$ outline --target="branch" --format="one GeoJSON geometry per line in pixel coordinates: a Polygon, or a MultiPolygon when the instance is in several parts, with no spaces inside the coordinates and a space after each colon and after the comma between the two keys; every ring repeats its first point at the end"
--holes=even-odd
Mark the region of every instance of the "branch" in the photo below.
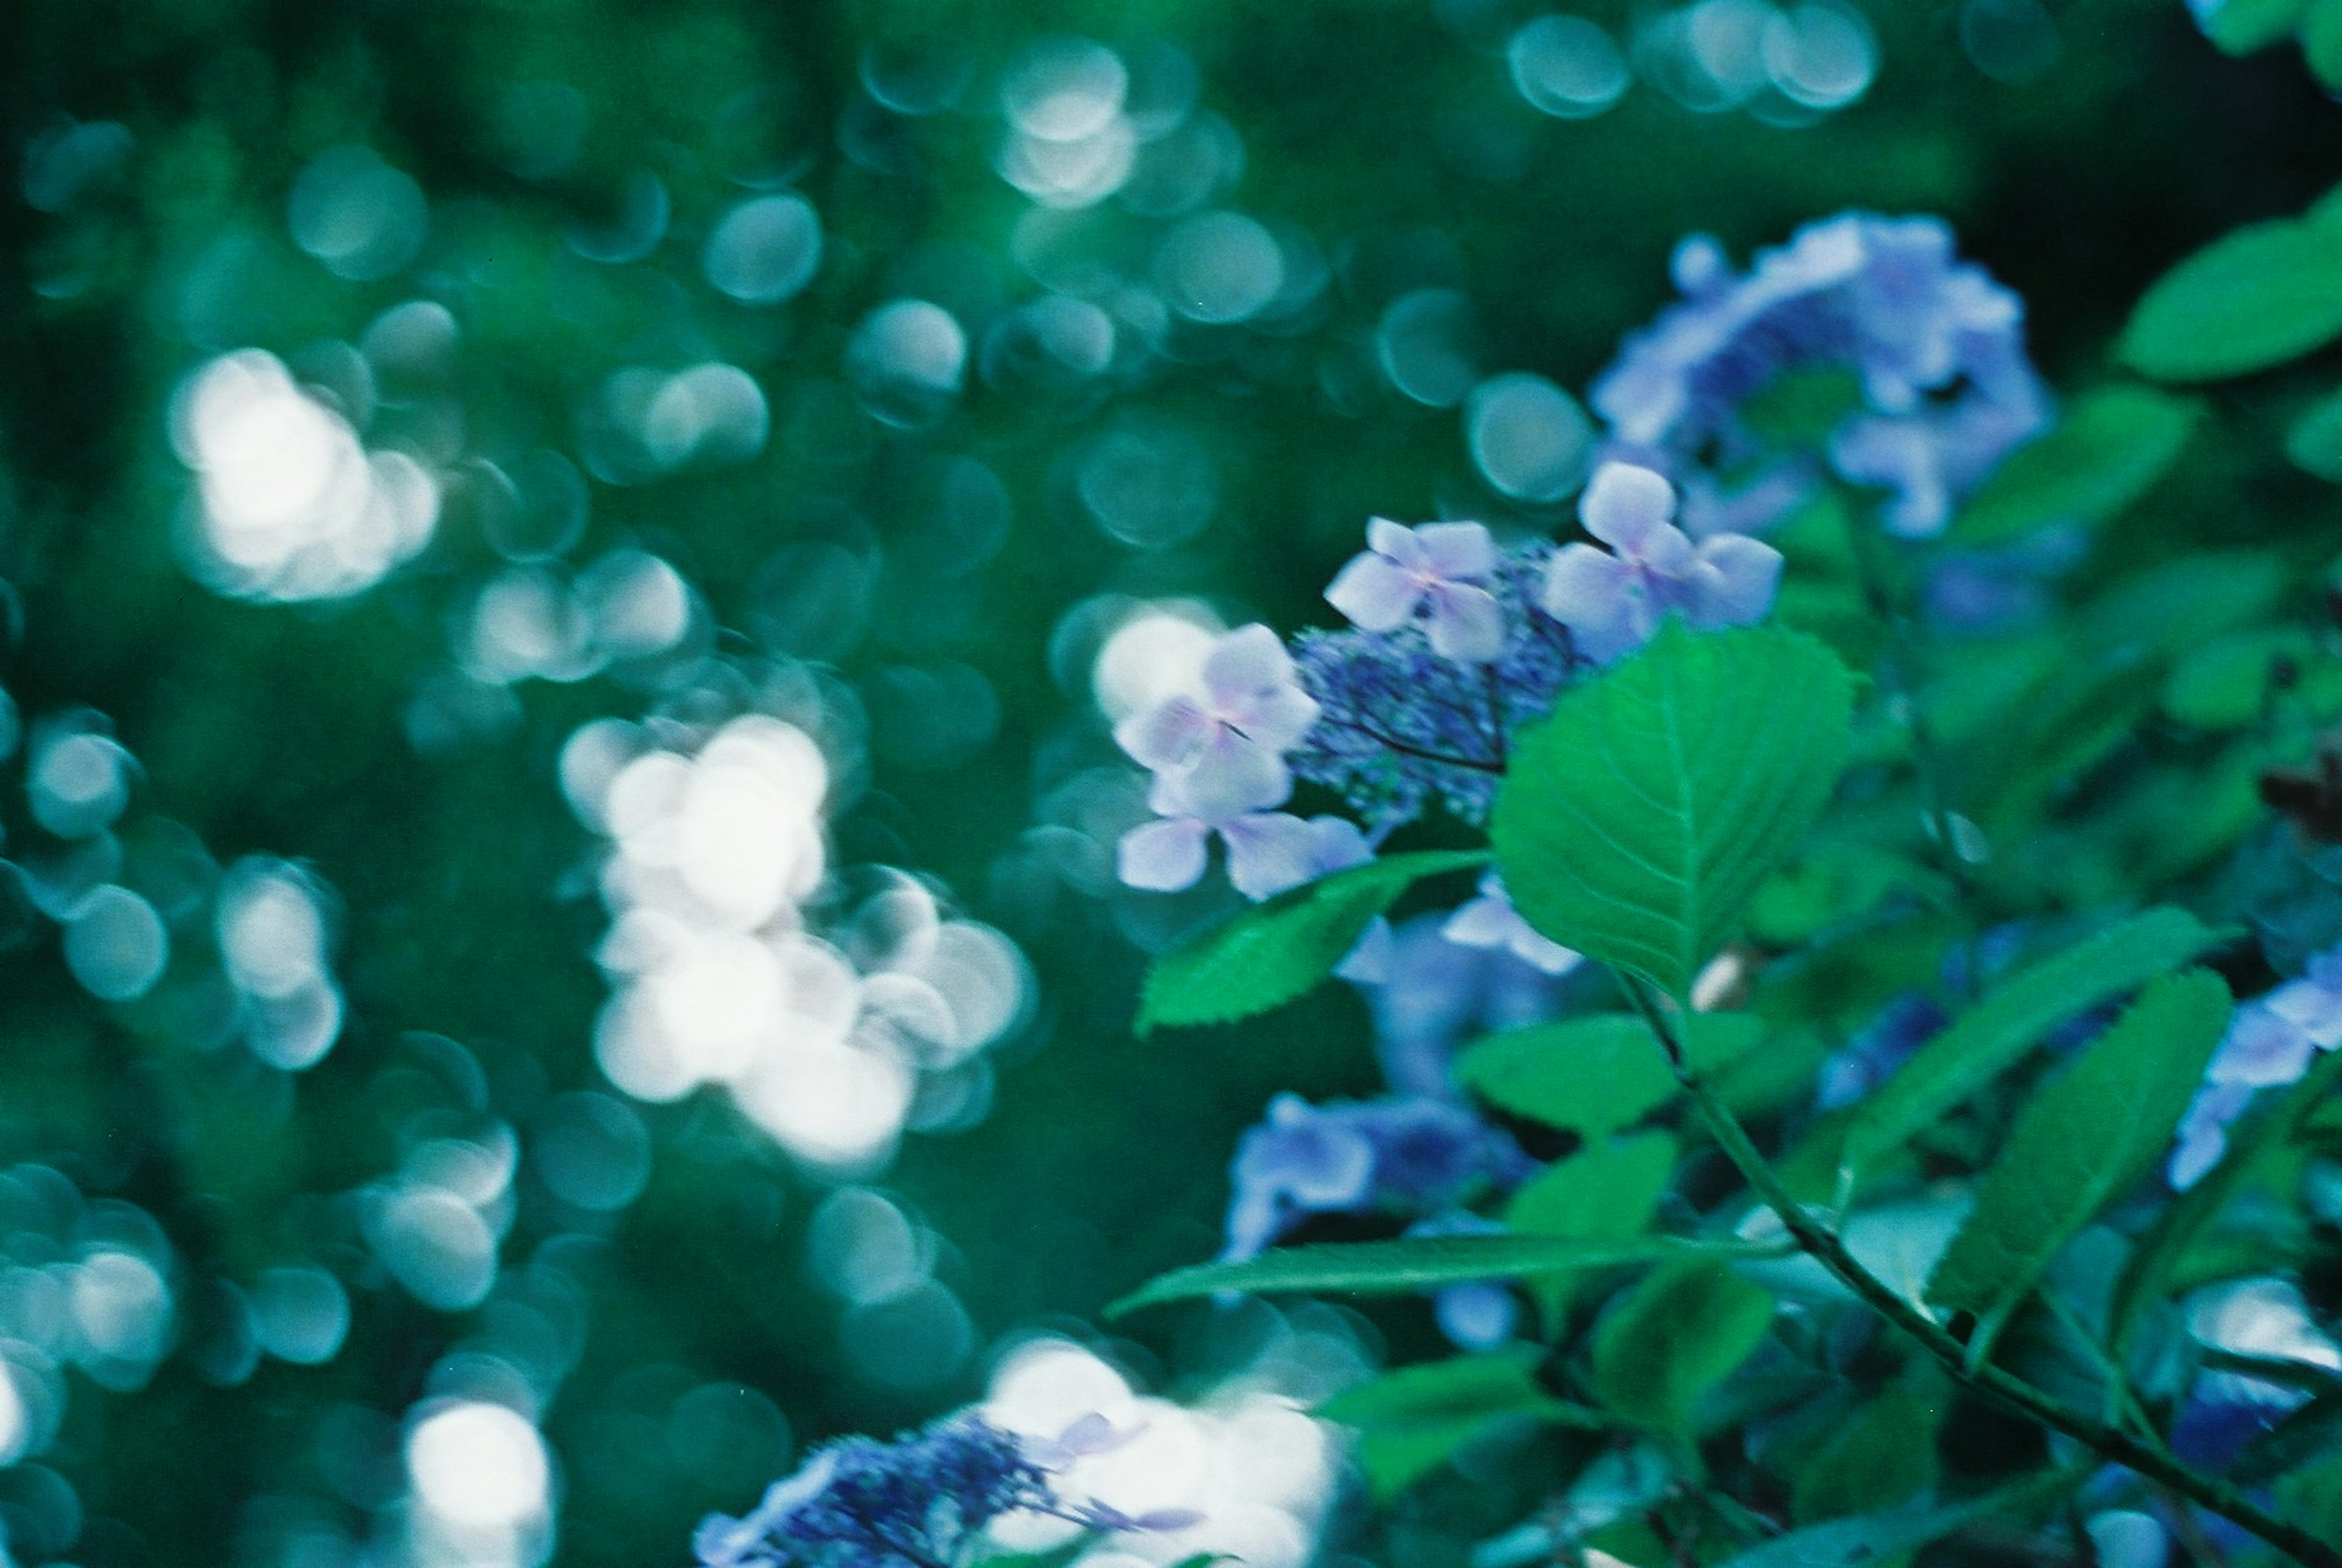
{"type": "Polygon", "coordinates": [[[2077,1411],[1989,1363],[1971,1367],[1965,1346],[1935,1319],[1861,1265],[1834,1231],[1820,1223],[1775,1172],[1732,1112],[1691,1066],[1675,1031],[1636,977],[1620,973],[1621,984],[1653,1030],[1674,1072],[1717,1143],[1800,1247],[1871,1309],[1921,1343],[1956,1381],[1997,1406],[2058,1432],[2236,1524],[2309,1568],[2342,1568],[2342,1552],[2257,1505],[2233,1486],[2188,1468],[2158,1443],[2142,1440],[2077,1411]]]}

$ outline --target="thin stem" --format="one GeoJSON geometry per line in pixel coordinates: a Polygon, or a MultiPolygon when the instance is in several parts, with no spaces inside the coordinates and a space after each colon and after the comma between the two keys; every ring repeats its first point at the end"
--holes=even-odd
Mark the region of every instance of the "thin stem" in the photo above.
{"type": "Polygon", "coordinates": [[[1352,721],[1330,721],[1341,727],[1353,729],[1393,751],[1425,761],[1501,776],[1506,770],[1503,764],[1452,755],[1415,746],[1385,734],[1367,724],[1352,721]]]}
{"type": "Polygon", "coordinates": [[[1673,1027],[1635,976],[1620,974],[1620,983],[1654,1031],[1673,1071],[1716,1142],[1799,1246],[1872,1310],[1923,1344],[1955,1379],[1992,1403],[2064,1434],[2237,1525],[2310,1568],[2342,1568],[2342,1552],[2258,1506],[2229,1484],[2189,1469],[2157,1443],[2142,1440],[2077,1411],[1991,1363],[1970,1367],[1963,1343],[1857,1261],[1835,1232],[1821,1223],[1779,1177],[1729,1109],[1691,1066],[1673,1027]]]}

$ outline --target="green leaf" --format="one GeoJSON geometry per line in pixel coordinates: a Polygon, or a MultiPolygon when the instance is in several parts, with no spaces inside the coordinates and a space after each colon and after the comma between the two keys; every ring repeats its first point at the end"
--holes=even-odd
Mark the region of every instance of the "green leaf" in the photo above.
{"type": "Polygon", "coordinates": [[[2287,455],[2303,470],[2329,482],[2342,483],[2342,388],[2317,399],[2296,415],[2287,429],[2284,444],[2287,455]]]}
{"type": "Polygon", "coordinates": [[[2314,1538],[2328,1543],[2342,1539],[2342,1449],[2329,1449],[2320,1459],[2288,1474],[2274,1489],[2281,1515],[2307,1529],[2314,1538]]]}
{"type": "Polygon", "coordinates": [[[1976,1498],[1947,1503],[1919,1503],[1793,1531],[1726,1560],[1721,1568],[1869,1568],[1908,1553],[2000,1512],[2025,1513],[2083,1479],[2087,1471],[2059,1471],[2028,1478],[1976,1498]]]}
{"type": "Polygon", "coordinates": [[[1687,1258],[1772,1255],[1776,1251],[1736,1242],[1660,1236],[1585,1242],[1526,1235],[1486,1234],[1413,1238],[1384,1242],[1322,1244],[1276,1250],[1242,1262],[1195,1265],[1169,1272],[1106,1309],[1110,1317],[1151,1305],[1232,1291],[1259,1293],[1311,1292],[1374,1294],[1405,1293],[1466,1282],[1592,1271],[1687,1258]]]}
{"type": "Polygon", "coordinates": [[[2161,700],[2165,713],[2179,723],[2204,730],[2234,729],[2251,723],[2262,714],[2279,664],[2290,664],[2297,669],[2314,657],[2315,644],[2306,630],[2297,626],[2274,626],[2235,632],[2206,643],[2183,654],[2166,680],[2161,700]]]}
{"type": "Polygon", "coordinates": [[[2278,219],[2237,229],[2185,259],[2153,284],[2137,307],[2117,346],[2118,356],[2130,367],[2157,380],[2186,382],[2216,380],[2286,364],[2342,335],[2342,228],[2300,219],[2278,219]]]}
{"type": "Polygon", "coordinates": [[[1934,1485],[1937,1476],[1936,1434],[1950,1402],[1940,1394],[1932,1399],[1906,1384],[1897,1383],[1837,1425],[1798,1467],[1793,1492],[1792,1516],[1807,1523],[1896,1507],[1934,1485]]]}
{"type": "Polygon", "coordinates": [[[1693,1258],[1656,1272],[1599,1324],[1593,1348],[1593,1387],[1605,1404],[1638,1424],[1688,1436],[1697,1399],[1745,1361],[1768,1332],[1775,1308],[1771,1294],[1715,1261],[1693,1258]]]}
{"type": "Polygon", "coordinates": [[[1980,1320],[1970,1351],[1979,1355],[2068,1239],[2150,1169],[2165,1151],[2227,1026],[2233,1003],[2220,977],[2199,969],[2156,980],[2073,1067],[2037,1092],[2019,1114],[1997,1158],[1978,1184],[1974,1207],[1929,1280],[1928,1299],[1942,1306],[1970,1311],[1980,1320]]]}
{"type": "Polygon", "coordinates": [[[2118,514],[2143,495],[2179,456],[2202,414],[2201,402],[2142,386],[2115,385],[2099,389],[2080,399],[2052,431],[2013,454],[1968,503],[1954,524],[1953,536],[1963,544],[1978,544],[1999,541],[2048,524],[2070,521],[2099,523],[2118,514]]]}
{"type": "Polygon", "coordinates": [[[2342,85],[2342,0],[2312,0],[2300,23],[2299,36],[2305,61],[2312,73],[2329,92],[2342,85]]]}
{"type": "Polygon", "coordinates": [[[2257,1107],[2229,1131],[2227,1152],[2210,1172],[2162,1212],[2137,1242],[2114,1293],[2108,1316],[2114,1344],[2123,1350],[2143,1308],[2164,1293],[2193,1243],[2273,1155],[2295,1137],[2342,1082],[2342,1051],[2322,1054],[2300,1081],[2271,1104],[2257,1107]]]}
{"type": "Polygon", "coordinates": [[[1312,1413],[1361,1430],[1359,1455],[1377,1493],[1386,1496],[1402,1489],[1497,1419],[1532,1420],[1598,1430],[1610,1423],[1599,1413],[1557,1397],[1537,1383],[1535,1371],[1544,1353],[1540,1346],[1518,1345],[1497,1351],[1403,1368],[1342,1393],[1312,1413]]]}
{"type": "MultiPolygon", "coordinates": [[[[1678,1151],[1671,1135],[1655,1131],[1587,1147],[1553,1164],[1516,1192],[1505,1211],[1506,1225],[1516,1233],[1590,1241],[1616,1241],[1637,1235],[1649,1225],[1672,1172],[1678,1151]]],[[[1583,1276],[1546,1276],[1527,1282],[1550,1333],[1556,1331],[1583,1276]]]]}
{"type": "Polygon", "coordinates": [[[1157,1026],[1226,1024],[1268,1011],[1301,996],[1326,977],[1352,949],[1376,916],[1386,911],[1416,881],[1485,864],[1482,852],[1427,852],[1393,855],[1312,882],[1241,913],[1153,964],[1146,978],[1137,1025],[1142,1035],[1157,1026]]]}
{"type": "Polygon", "coordinates": [[[1725,940],[1743,905],[1827,802],[1849,746],[1853,678],[1833,654],[1813,638],[1771,627],[1695,634],[1671,620],[1652,644],[1602,676],[1562,696],[1546,720],[1522,734],[1494,808],[1492,836],[1508,892],[1523,914],[1546,936],[1598,960],[1635,971],[1681,998],[1703,962],[1725,940]]]}
{"type": "MultiPolygon", "coordinates": [[[[1646,1021],[1632,1014],[1590,1014],[1498,1034],[1471,1047],[1455,1064],[1459,1081],[1490,1104],[1507,1112],[1594,1140],[1632,1124],[1682,1092],[1646,1021]]],[[[1733,1012],[1688,1014],[1686,1046],[1693,1063],[1706,1072],[1720,1068],[1750,1049],[1764,1036],[1764,1024],[1753,1015],[1733,1012]]]]}
{"type": "Polygon", "coordinates": [[[1912,1058],[1861,1108],[1847,1128],[1841,1155],[1841,1167],[1849,1176],[1954,1109],[2017,1061],[2044,1035],[2061,1024],[2183,965],[2220,939],[2185,911],[2165,906],[2129,918],[2007,978],[1912,1058]]]}

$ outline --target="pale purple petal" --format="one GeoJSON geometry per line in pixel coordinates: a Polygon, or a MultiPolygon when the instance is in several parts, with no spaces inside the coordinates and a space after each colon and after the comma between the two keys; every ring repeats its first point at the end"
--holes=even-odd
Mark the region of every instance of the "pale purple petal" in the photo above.
{"type": "Polygon", "coordinates": [[[1228,849],[1228,880],[1244,896],[1258,902],[1314,880],[1317,874],[1314,857],[1315,839],[1309,824],[1286,813],[1241,815],[1219,825],[1228,849]]]}
{"type": "Polygon", "coordinates": [[[1496,570],[1497,550],[1486,526],[1475,522],[1426,524],[1412,531],[1430,574],[1450,584],[1487,577],[1496,570]]]}
{"type": "Polygon", "coordinates": [[[2319,1050],[2330,1050],[2342,1042],[2342,994],[2324,983],[2317,969],[2313,967],[2311,978],[2292,982],[2277,989],[2262,1004],[2269,1013],[2291,1024],[2319,1050]]]}
{"type": "Polygon", "coordinates": [[[1342,568],[1323,596],[1361,631],[1386,634],[1404,624],[1415,610],[1425,590],[1417,575],[1379,553],[1368,552],[1356,555],[1342,568]]]}
{"type": "Polygon", "coordinates": [[[1505,948],[1510,937],[1512,924],[1518,917],[1502,894],[1492,894],[1485,893],[1457,908],[1440,927],[1442,936],[1450,943],[1476,949],[1490,950],[1505,948]]]}
{"type": "Polygon", "coordinates": [[[2255,1090],[2246,1084],[2207,1084],[2198,1090],[2179,1124],[2177,1143],[2166,1171],[2174,1190],[2186,1191],[2197,1183],[2219,1160],[2227,1148],[2226,1127],[2246,1109],[2255,1090]]]}
{"type": "Polygon", "coordinates": [[[1512,1338],[1519,1313],[1517,1298],[1503,1285],[1488,1281],[1474,1281],[1444,1288],[1435,1297],[1435,1316],[1444,1334],[1459,1348],[1472,1353],[1494,1350],[1512,1338]]]}
{"type": "Polygon", "coordinates": [[[1222,636],[1204,662],[1201,679],[1216,710],[1223,711],[1263,688],[1290,684],[1296,679],[1292,660],[1276,633],[1265,624],[1252,624],[1222,636]]]}
{"type": "Polygon", "coordinates": [[[1428,572],[1432,560],[1417,531],[1392,520],[1378,517],[1369,520],[1366,536],[1370,552],[1386,558],[1396,566],[1413,573],[1428,572]]]}
{"type": "Polygon", "coordinates": [[[1296,684],[1260,688],[1227,715],[1230,722],[1258,744],[1280,754],[1296,745],[1320,714],[1320,705],[1296,684]]]}
{"type": "Polygon", "coordinates": [[[1125,832],[1117,844],[1117,874],[1124,884],[1145,890],[1168,892],[1192,887],[1202,876],[1206,866],[1208,829],[1203,822],[1191,817],[1163,819],[1125,832]]]}
{"type": "Polygon", "coordinates": [[[1126,718],[1115,727],[1115,739],[1123,751],[1142,765],[1153,770],[1185,764],[1203,744],[1214,723],[1190,698],[1176,695],[1126,718]]]}
{"type": "Polygon", "coordinates": [[[2240,1009],[2207,1070],[2207,1078],[2211,1084],[2263,1086],[2295,1083],[2305,1074],[2314,1052],[2314,1038],[2268,1004],[2240,1009]]]}
{"type": "Polygon", "coordinates": [[[1291,776],[1278,753],[1225,726],[1216,733],[1187,770],[1164,775],[1170,786],[1167,793],[1182,812],[1216,825],[1245,814],[1267,810],[1283,804],[1291,793],[1291,776]]]}
{"type": "Polygon", "coordinates": [[[1323,814],[1307,819],[1312,836],[1312,857],[1316,875],[1325,875],[1366,864],[1374,859],[1374,850],[1362,831],[1350,820],[1329,814],[1323,814]]]}
{"type": "Polygon", "coordinates": [[[1579,518],[1588,533],[1628,556],[1643,556],[1660,530],[1667,530],[1676,507],[1675,489],[1664,476],[1650,469],[1618,462],[1606,462],[1597,468],[1581,495],[1579,518]]]}
{"type": "Polygon", "coordinates": [[[1431,608],[1426,630],[1433,650],[1441,656],[1462,662],[1489,663],[1499,659],[1504,653],[1505,625],[1502,607],[1493,594],[1475,586],[1442,583],[1432,587],[1427,595],[1431,608]]]}
{"type": "Polygon", "coordinates": [[[1386,916],[1376,915],[1349,954],[1335,967],[1334,974],[1340,978],[1362,985],[1380,985],[1390,980],[1396,955],[1396,934],[1386,916]]]}
{"type": "Polygon", "coordinates": [[[1686,617],[1696,625],[1712,627],[1750,624],[1763,618],[1772,604],[1783,567],[1782,554],[1766,543],[1740,534],[1719,534],[1698,547],[1697,569],[1693,575],[1686,617]]]}
{"type": "Polygon", "coordinates": [[[1592,545],[1572,543],[1556,553],[1550,563],[1541,597],[1546,613],[1569,629],[1579,651],[1598,663],[1607,663],[1644,641],[1638,586],[1632,568],[1592,545]]]}

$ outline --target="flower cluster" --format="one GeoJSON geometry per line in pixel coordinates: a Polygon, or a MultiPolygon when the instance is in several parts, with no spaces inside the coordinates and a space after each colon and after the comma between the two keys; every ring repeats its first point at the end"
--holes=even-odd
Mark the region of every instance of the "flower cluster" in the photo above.
{"type": "Polygon", "coordinates": [[[1673,273],[1686,298],[1632,337],[1590,392],[1593,407],[1609,424],[1612,451],[1665,469],[1686,487],[1695,533],[1758,530],[1787,513],[1831,470],[1847,482],[1889,491],[1883,519],[1895,534],[1921,538],[1942,531],[1957,502],[2017,446],[2043,430],[2050,416],[2049,399],[2024,349],[2022,302],[1977,266],[1957,260],[1950,229],[1935,218],[1890,219],[1856,213],[1806,225],[1785,245],[1759,254],[1746,275],[1736,274],[1715,241],[1695,236],[1677,249],[1673,273]],[[1848,371],[1855,385],[1819,437],[1819,453],[1773,441],[1747,416],[1750,400],[1788,373],[1848,371]]]}
{"type": "Polygon", "coordinates": [[[1316,1105],[1288,1093],[1272,1102],[1266,1120],[1245,1134],[1232,1168],[1234,1185],[1224,1258],[1237,1260],[1255,1255],[1311,1214],[1384,1214],[1419,1220],[1450,1212],[1487,1190],[1516,1186],[1537,1168],[1508,1136],[1456,1105],[1428,1098],[1394,1097],[1372,1102],[1316,1105]]]}
{"type": "Polygon", "coordinates": [[[2227,1128],[2246,1110],[2257,1089],[2296,1083],[2307,1072],[2315,1054],[2342,1046],[2342,945],[2311,957],[2303,976],[2239,1007],[2207,1070],[2206,1079],[2182,1121],[2167,1171],[2173,1188],[2185,1192],[2204,1177],[2227,1150],[2227,1128]]]}
{"type": "Polygon", "coordinates": [[[1346,564],[1326,594],[1356,629],[1304,634],[1296,642],[1301,683],[1319,710],[1291,759],[1294,773],[1336,790],[1379,832],[1418,815],[1434,800],[1469,822],[1485,820],[1515,730],[1545,715],[1558,691],[1585,665],[1608,664],[1646,643],[1670,614],[1698,626],[1740,625],[1762,618],[1775,597],[1782,558],[1764,543],[1729,534],[1696,544],[1673,524],[1676,493],[1663,476],[1649,469],[1616,462],[1596,471],[1579,502],[1586,530],[1615,554],[1578,542],[1556,550],[1541,542],[1501,553],[1486,529],[1472,524],[1429,524],[1411,530],[1378,519],[1369,529],[1369,550],[1346,564]]]}
{"type": "Polygon", "coordinates": [[[854,1437],[820,1450],[795,1474],[774,1483],[756,1508],[743,1517],[712,1515],[700,1525],[694,1541],[703,1568],[947,1568],[965,1560],[976,1538],[995,1521],[1014,1514],[1041,1514],[1107,1532],[1182,1529],[1196,1522],[1186,1511],[1136,1519],[1096,1503],[1067,1504],[1054,1490],[1050,1471],[1123,1440],[1106,1420],[1094,1414],[1077,1421],[1053,1441],[1023,1440],[976,1415],[944,1420],[890,1443],[854,1437]]]}

